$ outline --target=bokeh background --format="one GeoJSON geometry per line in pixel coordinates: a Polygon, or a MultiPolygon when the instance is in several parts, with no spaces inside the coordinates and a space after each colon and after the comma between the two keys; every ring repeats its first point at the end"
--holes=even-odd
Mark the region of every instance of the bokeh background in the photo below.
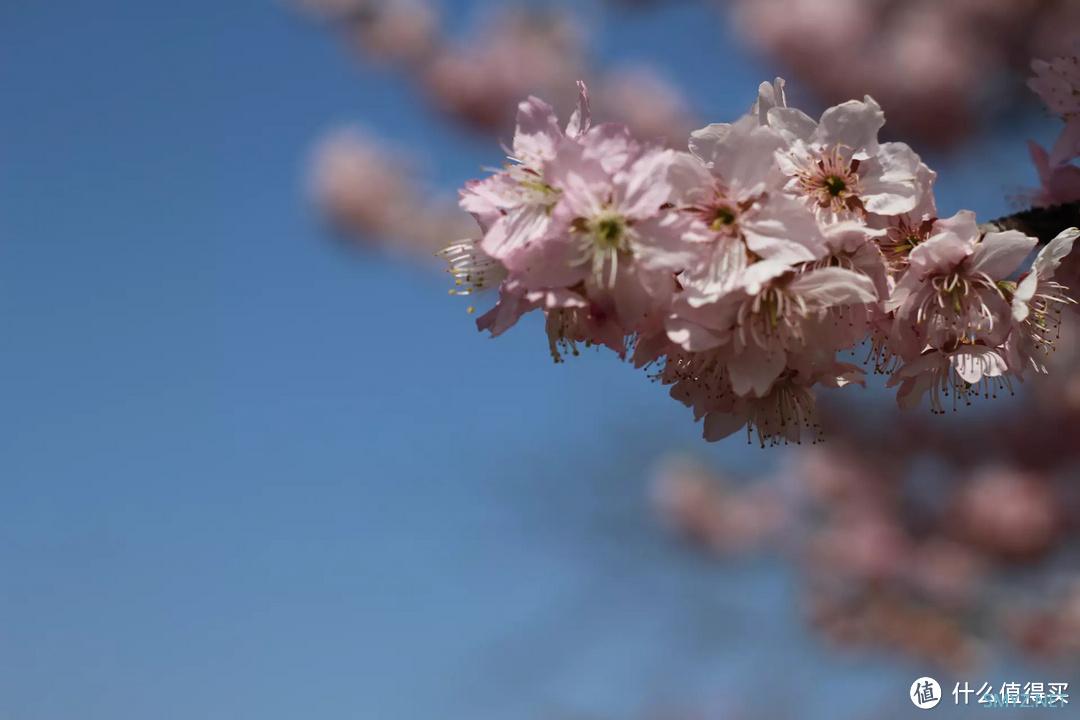
{"type": "MultiPolygon", "coordinates": [[[[363,177],[375,187],[405,170],[424,189],[421,198],[453,198],[453,188],[501,160],[502,120],[438,104],[457,80],[418,75],[416,58],[366,52],[356,16],[331,8],[254,0],[0,2],[0,610],[0,717],[16,720],[388,718],[550,719],[893,718],[917,713],[905,698],[914,677],[935,673],[940,681],[1080,680],[1074,663],[1047,664],[1007,648],[958,671],[881,647],[843,647],[804,622],[798,568],[774,552],[716,556],[684,544],[657,516],[649,489],[655,466],[676,451],[737,479],[784,473],[793,456],[751,446],[740,436],[708,447],[686,411],[629,366],[598,352],[555,366],[535,318],[494,343],[479,334],[430,255],[344,227],[320,192],[319,157],[338,127],[355,125],[401,167],[363,177]]],[[[823,108],[829,89],[814,90],[732,18],[735,9],[687,0],[668,3],[526,3],[570,12],[591,77],[622,67],[646,68],[679,92],[675,119],[729,120],[746,109],[760,81],[784,72],[793,96],[812,111],[823,108]]],[[[1016,209],[1009,199],[1038,183],[1024,141],[1051,143],[1059,125],[1022,91],[1023,68],[1005,63],[975,74],[980,112],[922,153],[937,172],[941,214],[968,207],[987,219],[1016,209]]],[[[440,33],[480,44],[500,1],[443,0],[440,33]]],[[[864,412],[891,412],[891,400],[876,390],[864,412]]],[[[964,717],[947,701],[938,716],[964,717]]],[[[928,138],[915,122],[913,146],[928,138]]]]}

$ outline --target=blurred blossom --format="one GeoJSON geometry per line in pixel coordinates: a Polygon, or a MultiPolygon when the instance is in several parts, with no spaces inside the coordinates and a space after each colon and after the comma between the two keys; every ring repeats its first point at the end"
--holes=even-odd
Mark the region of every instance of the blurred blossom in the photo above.
{"type": "Polygon", "coordinates": [[[727,0],[740,34],[754,47],[777,60],[799,83],[808,86],[826,103],[869,94],[879,101],[889,117],[889,132],[940,146],[950,146],[970,135],[972,128],[1010,107],[1009,97],[1020,93],[1018,77],[1031,58],[1066,49],[1080,20],[1080,5],[1069,0],[961,0],[953,3],[934,0],[841,0],[825,3],[814,0],[727,0]]]}
{"type": "Polygon", "coordinates": [[[908,570],[909,579],[918,590],[947,606],[964,606],[972,603],[985,571],[985,563],[978,553],[961,543],[942,538],[933,538],[918,546],[908,570]]]}
{"type": "Polygon", "coordinates": [[[420,63],[435,49],[439,30],[439,16],[434,4],[428,0],[299,0],[301,6],[337,26],[351,45],[371,59],[394,63],[420,63]]]}
{"type": "Polygon", "coordinates": [[[352,42],[373,58],[390,62],[419,63],[435,50],[439,29],[439,17],[433,6],[424,0],[388,0],[369,22],[355,25],[349,33],[352,42]]]}
{"type": "Polygon", "coordinates": [[[650,67],[638,65],[616,69],[606,74],[597,86],[595,101],[604,116],[628,126],[640,137],[666,140],[671,145],[680,145],[697,123],[690,111],[686,99],[677,87],[650,67]]]}
{"type": "Polygon", "coordinates": [[[570,105],[575,82],[585,76],[584,36],[581,27],[570,14],[554,10],[538,10],[508,5],[486,18],[482,25],[474,29],[466,41],[446,48],[434,58],[423,74],[424,84],[439,109],[466,121],[482,130],[498,132],[511,127],[513,109],[519,100],[530,95],[541,95],[555,99],[559,105],[570,105]]]}
{"type": "Polygon", "coordinates": [[[1054,496],[1046,482],[1038,476],[1005,467],[990,467],[976,472],[956,499],[956,511],[959,532],[992,557],[1013,560],[1032,560],[1045,555],[1052,547],[1060,529],[1059,509],[1054,496]]]}
{"type": "Polygon", "coordinates": [[[736,487],[727,479],[709,470],[694,460],[679,455],[663,459],[654,472],[652,489],[653,503],[662,520],[690,540],[721,554],[751,550],[776,537],[786,520],[787,510],[785,500],[772,483],[760,483],[744,487],[736,487]]]}
{"type": "MultiPolygon", "coordinates": [[[[1028,141],[1029,153],[1038,175],[1040,186],[1024,193],[1017,199],[1023,204],[1038,208],[1056,208],[1053,212],[1062,216],[1063,222],[1070,222],[1077,217],[1076,203],[1080,203],[1080,166],[1075,162],[1080,155],[1080,41],[1076,41],[1070,53],[1047,60],[1035,59],[1031,64],[1033,74],[1028,81],[1029,86],[1042,100],[1047,110],[1064,121],[1064,126],[1049,152],[1037,143],[1028,141]]],[[[1080,256],[1071,255],[1063,260],[1059,281],[1070,287],[1080,287],[1080,256]]],[[[1066,383],[1066,397],[1074,398],[1077,391],[1075,384],[1066,383]]],[[[1080,10],[1077,19],[1080,23],[1080,10]]]]}
{"type": "Polygon", "coordinates": [[[1080,167],[1074,164],[1052,165],[1046,150],[1034,142],[1029,142],[1029,152],[1040,181],[1040,187],[1019,198],[1024,206],[1049,207],[1060,204],[1080,201],[1080,167]]]}
{"type": "Polygon", "coordinates": [[[1003,616],[1004,627],[1019,645],[1033,655],[1047,660],[1066,661],[1073,663],[1080,658],[1080,578],[1064,576],[1064,582],[1058,591],[1024,606],[1018,605],[1007,609],[1003,616]]]}
{"type": "Polygon", "coordinates": [[[593,104],[610,120],[620,121],[645,138],[665,139],[682,148],[685,137],[696,124],[685,96],[675,85],[648,66],[638,64],[601,73],[589,63],[584,27],[576,15],[563,8],[540,8],[523,3],[508,3],[489,13],[460,40],[446,35],[432,0],[297,0],[304,8],[332,24],[365,58],[400,66],[419,90],[423,91],[436,110],[478,131],[502,137],[513,129],[515,103],[528,96],[543,96],[559,108],[571,107],[574,99],[573,87],[577,80],[599,78],[594,84],[599,90],[593,104]]]}
{"type": "Polygon", "coordinates": [[[1038,382],[1033,384],[1032,389],[1034,398],[1041,410],[1048,410],[1069,417],[1080,417],[1080,334],[1080,317],[1075,313],[1069,313],[1063,319],[1062,339],[1057,346],[1057,350],[1048,359],[1048,363],[1052,368],[1051,372],[1060,372],[1059,382],[1038,382]]]}
{"type": "Polygon", "coordinates": [[[310,192],[326,217],[342,232],[366,244],[423,255],[431,255],[446,244],[448,238],[465,238],[473,231],[467,217],[449,200],[432,199],[419,182],[408,170],[409,164],[403,161],[404,153],[356,128],[345,128],[328,133],[314,151],[310,179],[310,192]]]}
{"type": "MultiPolygon", "coordinates": [[[[1028,193],[1031,204],[1036,207],[1051,207],[1062,204],[1080,202],[1080,167],[1074,162],[1080,155],[1080,42],[1077,42],[1071,54],[1046,60],[1037,59],[1032,62],[1033,77],[1027,83],[1041,98],[1049,111],[1062,119],[1065,125],[1049,152],[1033,142],[1029,142],[1029,151],[1040,181],[1040,187],[1028,193]]],[[[1077,267],[1077,261],[1073,258],[1062,273],[1074,283],[1080,279],[1080,271],[1077,267]]]]}
{"type": "Polygon", "coordinates": [[[1080,42],[1072,54],[1053,58],[1049,60],[1035,59],[1031,65],[1035,75],[1027,83],[1037,93],[1051,112],[1064,120],[1065,126],[1050,152],[1048,160],[1051,166],[1062,166],[1080,156],[1080,56],[1080,42]]]}
{"type": "Polygon", "coordinates": [[[864,581],[889,579],[898,575],[909,557],[908,543],[902,531],[884,514],[866,513],[852,513],[847,517],[816,532],[808,546],[810,561],[832,572],[852,575],[864,581]]]}
{"type": "Polygon", "coordinates": [[[561,101],[560,105],[569,105],[575,82],[585,76],[583,32],[573,17],[566,13],[509,8],[500,10],[472,33],[469,41],[450,47],[434,58],[423,75],[424,83],[438,107],[492,133],[508,129],[512,120],[511,114],[518,101],[529,95],[542,95],[561,101]]]}
{"type": "Polygon", "coordinates": [[[842,648],[851,647],[873,648],[896,652],[954,671],[963,671],[977,663],[984,652],[982,643],[967,633],[960,617],[906,595],[893,593],[888,586],[855,593],[833,593],[811,594],[807,603],[810,623],[829,640],[842,648]]]}
{"type": "Polygon", "coordinates": [[[312,193],[328,217],[341,227],[361,229],[373,239],[390,231],[400,223],[404,207],[412,204],[414,188],[395,153],[358,128],[347,128],[331,132],[320,142],[315,151],[311,180],[312,193]]]}
{"type": "MultiPolygon", "coordinates": [[[[1018,650],[1042,654],[1080,651],[1080,585],[1043,605],[1019,608],[995,588],[1007,582],[1005,562],[1029,566],[1062,548],[1068,533],[1078,529],[1063,522],[1068,502],[1064,487],[1037,473],[1003,465],[968,466],[962,456],[935,490],[935,503],[927,507],[918,500],[918,486],[905,481],[920,465],[904,452],[891,454],[889,464],[881,464],[881,449],[866,440],[875,430],[865,427],[865,438],[857,431],[842,433],[838,443],[797,450],[787,471],[790,487],[802,492],[782,496],[782,530],[763,537],[767,548],[788,556],[798,571],[809,621],[825,638],[844,647],[885,649],[957,670],[982,661],[999,638],[997,618],[1007,617],[1008,632],[1018,650]]],[[[701,548],[727,557],[741,545],[712,542],[723,506],[731,506],[721,474],[693,463],[667,461],[656,476],[654,499],[669,524],[699,541],[701,548]]],[[[776,484],[776,477],[758,481],[776,484]]],[[[1039,582],[1053,582],[1052,573],[1039,582]]]]}

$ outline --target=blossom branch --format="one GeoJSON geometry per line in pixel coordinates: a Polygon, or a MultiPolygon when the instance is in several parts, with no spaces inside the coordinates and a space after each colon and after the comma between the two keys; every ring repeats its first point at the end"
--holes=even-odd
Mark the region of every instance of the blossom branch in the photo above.
{"type": "MultiPolygon", "coordinates": [[[[691,133],[688,153],[640,142],[625,125],[592,125],[589,94],[581,82],[578,107],[564,127],[551,107],[534,96],[521,103],[508,166],[463,188],[460,205],[478,221],[481,236],[455,242],[444,251],[461,294],[498,287],[496,306],[477,320],[478,327],[499,336],[534,309],[545,315],[550,352],[557,363],[583,346],[604,346],[645,369],[703,421],[705,439],[718,440],[743,428],[762,445],[819,440],[814,389],[863,383],[864,370],[840,357],[863,345],[873,371],[889,374],[901,408],[928,400],[932,412],[939,413],[1008,391],[1029,372],[1046,373],[1045,358],[1057,339],[1062,308],[1076,301],[1055,276],[1080,233],[1075,226],[1049,237],[1075,217],[1075,197],[1054,208],[1026,211],[981,227],[970,210],[939,218],[933,191],[936,174],[904,143],[878,141],[885,113],[871,96],[830,107],[817,121],[787,103],[782,79],[762,84],[751,110],[733,123],[713,124],[691,133]],[[1029,268],[1023,263],[1042,239],[1045,244],[1029,268]]],[[[1052,175],[1080,152],[1080,133],[1073,130],[1077,62],[1038,65],[1036,90],[1050,94],[1068,126],[1046,161],[1052,175]]]]}

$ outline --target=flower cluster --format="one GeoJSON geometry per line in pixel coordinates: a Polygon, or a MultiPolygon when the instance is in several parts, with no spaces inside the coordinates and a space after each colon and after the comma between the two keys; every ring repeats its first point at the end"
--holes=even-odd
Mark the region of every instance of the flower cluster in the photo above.
{"type": "Polygon", "coordinates": [[[1073,162],[1080,157],[1080,58],[1075,51],[1071,56],[1057,57],[1050,60],[1034,60],[1032,64],[1034,76],[1028,80],[1029,87],[1040,96],[1048,110],[1064,120],[1065,126],[1049,152],[1034,142],[1029,143],[1030,153],[1039,175],[1042,187],[1030,198],[1035,206],[1047,206],[1080,201],[1080,167],[1073,162]]]}
{"type": "Polygon", "coordinates": [[[692,133],[686,153],[637,140],[625,126],[591,123],[588,94],[582,83],[577,109],[564,129],[550,106],[534,97],[520,104],[510,164],[487,178],[466,184],[460,203],[480,223],[481,237],[456,243],[446,251],[462,293],[498,285],[498,302],[477,324],[497,336],[532,309],[543,312],[552,355],[558,361],[581,346],[603,346],[647,369],[703,421],[705,438],[715,441],[745,427],[763,444],[818,439],[814,387],[862,383],[863,369],[839,357],[865,343],[875,370],[890,373],[902,406],[912,405],[928,394],[934,411],[1006,388],[1028,370],[1045,371],[1040,356],[1054,344],[1061,306],[1072,301],[1053,274],[1079,233],[1071,228],[1047,244],[1026,274],[1018,273],[1038,241],[1015,230],[983,232],[970,211],[939,219],[933,196],[934,173],[903,143],[878,141],[885,114],[870,96],[831,107],[817,121],[787,104],[782,80],[762,84],[750,112],[732,123],[714,124],[692,133]]]}

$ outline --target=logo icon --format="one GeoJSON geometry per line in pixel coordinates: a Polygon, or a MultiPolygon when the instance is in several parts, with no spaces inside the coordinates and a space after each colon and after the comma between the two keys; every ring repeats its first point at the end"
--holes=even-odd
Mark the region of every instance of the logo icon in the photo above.
{"type": "Polygon", "coordinates": [[[941,688],[938,682],[934,679],[930,677],[921,677],[914,681],[911,687],[909,696],[915,706],[921,709],[931,709],[938,705],[941,699],[941,688]]]}

